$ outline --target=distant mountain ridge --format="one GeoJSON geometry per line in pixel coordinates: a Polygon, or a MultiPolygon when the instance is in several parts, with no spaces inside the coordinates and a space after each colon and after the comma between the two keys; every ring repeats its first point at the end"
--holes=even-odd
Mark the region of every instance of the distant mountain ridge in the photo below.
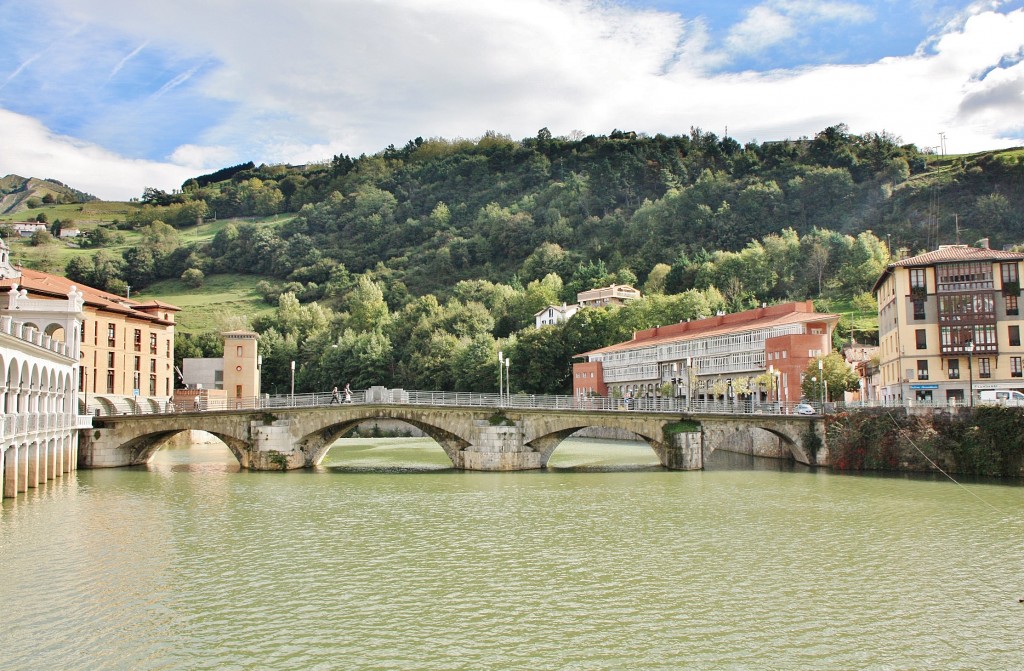
{"type": "Polygon", "coordinates": [[[54,179],[27,178],[12,174],[0,178],[0,214],[9,214],[28,209],[27,201],[34,197],[42,200],[48,196],[58,203],[81,203],[98,200],[95,196],[70,187],[59,181],[54,179]]]}

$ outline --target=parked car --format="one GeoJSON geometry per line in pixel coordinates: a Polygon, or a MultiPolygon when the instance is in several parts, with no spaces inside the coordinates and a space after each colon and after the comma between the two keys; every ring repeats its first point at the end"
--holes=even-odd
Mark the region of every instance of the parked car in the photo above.
{"type": "Polygon", "coordinates": [[[806,403],[800,403],[795,406],[794,410],[795,414],[810,415],[816,414],[815,409],[810,404],[806,403]]]}
{"type": "Polygon", "coordinates": [[[979,393],[979,398],[981,402],[995,403],[1008,406],[1024,406],[1024,393],[1014,390],[984,390],[979,393]]]}

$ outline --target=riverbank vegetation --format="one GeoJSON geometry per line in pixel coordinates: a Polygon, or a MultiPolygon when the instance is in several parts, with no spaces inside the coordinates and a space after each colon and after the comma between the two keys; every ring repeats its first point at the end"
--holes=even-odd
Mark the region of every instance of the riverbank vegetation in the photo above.
{"type": "Polygon", "coordinates": [[[828,418],[828,442],[834,470],[843,471],[872,471],[936,472],[940,469],[951,474],[1000,477],[1024,477],[1024,409],[993,406],[980,406],[973,408],[960,408],[955,411],[937,410],[933,412],[909,411],[904,408],[865,409],[839,413],[828,418]]]}

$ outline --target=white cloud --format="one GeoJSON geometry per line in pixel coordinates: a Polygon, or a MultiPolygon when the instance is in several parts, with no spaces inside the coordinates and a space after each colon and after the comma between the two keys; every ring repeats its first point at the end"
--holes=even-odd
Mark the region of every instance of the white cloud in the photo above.
{"type": "Polygon", "coordinates": [[[778,44],[786,42],[803,32],[814,30],[817,24],[825,22],[860,23],[870,20],[874,14],[868,9],[855,3],[808,0],[770,0],[746,11],[744,19],[731,29],[725,41],[728,53],[740,55],[758,53],[778,44]]]}
{"type": "Polygon", "coordinates": [[[755,7],[748,11],[743,21],[734,26],[726,40],[728,51],[735,54],[752,53],[758,53],[767,48],[783,42],[791,38],[795,33],[794,21],[790,16],[783,14],[771,7],[762,5],[755,7]]]}
{"type": "Polygon", "coordinates": [[[188,178],[195,175],[198,166],[174,165],[150,161],[127,159],[90,144],[68,137],[53,134],[34,119],[0,109],[0,146],[4,147],[0,164],[0,174],[14,173],[26,177],[51,178],[57,179],[76,189],[90,193],[106,200],[125,200],[142,195],[143,186],[153,186],[168,189],[178,187],[188,178]]]}
{"type": "MultiPolygon", "coordinates": [[[[54,177],[104,197],[139,195],[144,186],[173,189],[188,177],[242,161],[294,163],[326,159],[337,153],[372,153],[415,137],[476,137],[490,129],[522,139],[547,126],[556,136],[577,129],[604,134],[615,128],[675,135],[697,125],[720,134],[725,126],[739,141],[803,137],[843,121],[855,132],[886,130],[923,146],[936,144],[937,132],[946,132],[951,152],[1024,143],[1020,135],[1021,67],[1005,59],[1024,47],[1024,10],[980,13],[951,27],[916,54],[857,66],[832,65],[763,73],[707,74],[723,55],[710,50],[706,23],[663,12],[631,10],[586,0],[479,2],[475,0],[296,0],[286,3],[254,3],[241,13],[234,4],[178,0],[173,5],[122,0],[53,0],[72,24],[89,26],[90,35],[110,24],[124,42],[147,45],[146,52],[175,54],[186,75],[174,87],[225,104],[226,116],[196,137],[186,138],[164,163],[131,160],[47,131],[24,117],[0,126],[0,171],[54,177]]],[[[867,12],[854,3],[772,0],[752,10],[732,35],[746,35],[746,46],[763,46],[801,29],[800,22],[867,20],[867,12]]]]}

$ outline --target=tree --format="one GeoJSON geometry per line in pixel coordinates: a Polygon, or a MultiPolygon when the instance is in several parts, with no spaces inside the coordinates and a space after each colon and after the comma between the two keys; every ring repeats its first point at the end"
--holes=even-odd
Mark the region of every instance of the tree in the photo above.
{"type": "Polygon", "coordinates": [[[180,233],[170,225],[158,220],[141,229],[142,238],[150,247],[155,253],[160,255],[167,254],[180,246],[180,233]]]}
{"type": "Polygon", "coordinates": [[[566,351],[566,343],[562,336],[564,328],[560,325],[550,325],[539,329],[533,328],[526,329],[518,333],[514,344],[507,353],[511,361],[509,374],[513,391],[540,394],[571,394],[571,356],[576,353],[566,351]]]}
{"type": "Polygon", "coordinates": [[[653,267],[643,287],[644,293],[648,295],[653,294],[661,294],[665,293],[666,282],[672,266],[660,262],[653,267]]]}
{"type": "Polygon", "coordinates": [[[189,268],[183,272],[180,279],[188,287],[196,289],[202,286],[205,278],[203,272],[197,268],[189,268]]]}
{"type": "Polygon", "coordinates": [[[801,386],[802,395],[810,401],[842,399],[844,391],[856,391],[859,387],[859,376],[846,362],[841,354],[834,352],[812,361],[804,371],[801,386]],[[819,361],[822,367],[819,371],[819,361]]]}
{"type": "Polygon", "coordinates": [[[388,307],[384,299],[381,287],[364,274],[359,279],[355,288],[350,292],[347,302],[349,313],[348,326],[357,332],[374,331],[382,331],[388,326],[390,319],[388,307]]]}
{"type": "Polygon", "coordinates": [[[34,231],[30,237],[29,242],[31,246],[40,246],[50,244],[55,240],[53,236],[47,229],[39,229],[34,231]]]}
{"type": "Polygon", "coordinates": [[[125,262],[123,275],[126,282],[136,289],[141,289],[150,285],[155,279],[155,263],[154,254],[148,246],[131,247],[121,254],[125,262]]]}

